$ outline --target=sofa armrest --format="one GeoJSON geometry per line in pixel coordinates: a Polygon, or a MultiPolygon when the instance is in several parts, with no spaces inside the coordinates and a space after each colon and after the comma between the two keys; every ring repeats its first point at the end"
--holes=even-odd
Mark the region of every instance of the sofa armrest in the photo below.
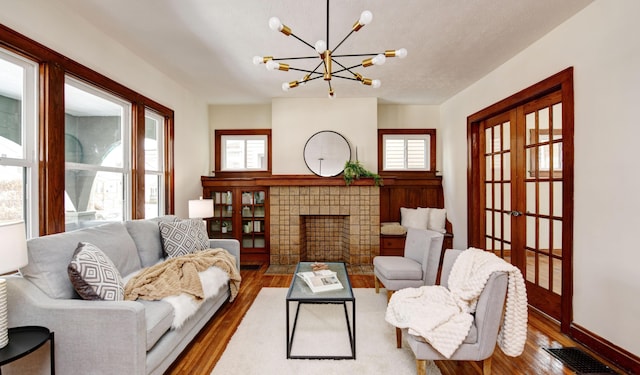
{"type": "Polygon", "coordinates": [[[236,259],[236,265],[239,271],[240,269],[240,244],[238,240],[234,239],[211,239],[210,237],[209,242],[210,248],[222,248],[226,250],[233,255],[236,259]]]}
{"type": "Polygon", "coordinates": [[[19,276],[7,277],[8,301],[8,322],[10,327],[30,325],[37,325],[46,327],[55,333],[56,367],[60,373],[94,373],[96,368],[113,374],[144,374],[146,366],[146,329],[144,305],[134,301],[90,301],[78,299],[52,299],[31,282],[19,276]]]}

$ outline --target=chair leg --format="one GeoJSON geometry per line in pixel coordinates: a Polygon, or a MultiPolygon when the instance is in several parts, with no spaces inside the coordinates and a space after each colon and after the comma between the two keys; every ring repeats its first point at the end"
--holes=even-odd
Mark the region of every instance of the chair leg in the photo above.
{"type": "Polygon", "coordinates": [[[492,364],[492,357],[490,357],[482,361],[483,375],[491,375],[492,369],[491,370],[492,364]]]}
{"type": "Polygon", "coordinates": [[[422,360],[416,359],[416,363],[417,375],[426,375],[426,360],[422,360]]]}
{"type": "Polygon", "coordinates": [[[377,276],[374,275],[374,279],[375,291],[376,294],[379,294],[380,284],[378,279],[377,276]]]}
{"type": "Polygon", "coordinates": [[[396,327],[396,338],[397,348],[401,348],[402,346],[402,331],[400,328],[396,327]]]}
{"type": "Polygon", "coordinates": [[[391,297],[394,292],[394,291],[387,290],[387,301],[388,303],[391,297]]]}

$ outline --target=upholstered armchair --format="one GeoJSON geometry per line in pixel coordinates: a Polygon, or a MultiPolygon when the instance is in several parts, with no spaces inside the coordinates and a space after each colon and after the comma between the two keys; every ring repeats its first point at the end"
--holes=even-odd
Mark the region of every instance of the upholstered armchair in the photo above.
{"type": "Polygon", "coordinates": [[[408,228],[404,250],[404,256],[378,256],[373,259],[375,280],[375,289],[378,294],[381,283],[386,290],[388,298],[397,290],[410,287],[419,287],[425,285],[435,285],[444,237],[442,233],[424,229],[408,228]]]}
{"type": "MultiPolygon", "coordinates": [[[[502,319],[508,282],[508,273],[499,271],[492,273],[479,297],[471,330],[463,342],[450,358],[446,358],[423,339],[405,332],[406,342],[415,355],[418,375],[426,375],[426,360],[451,360],[482,361],[483,375],[491,374],[491,357],[495,348],[502,319]]],[[[442,285],[448,287],[449,274],[454,263],[461,250],[448,250],[444,257],[442,269],[442,285]]]]}
{"type": "MultiPolygon", "coordinates": [[[[436,284],[444,237],[442,233],[424,229],[408,228],[403,256],[378,256],[373,259],[375,283],[375,290],[378,294],[381,283],[387,291],[387,299],[389,299],[393,292],[405,288],[436,284]]],[[[401,348],[402,333],[399,327],[396,331],[397,346],[401,348]]]]}

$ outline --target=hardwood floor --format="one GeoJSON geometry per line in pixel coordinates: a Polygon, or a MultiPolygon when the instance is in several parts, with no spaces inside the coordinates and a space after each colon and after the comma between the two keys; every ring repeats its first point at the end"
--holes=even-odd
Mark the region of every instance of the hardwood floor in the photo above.
{"type": "MultiPolygon", "coordinates": [[[[265,275],[266,265],[257,270],[242,270],[241,274],[243,279],[239,295],[234,302],[225,304],[204,328],[165,374],[169,375],[186,374],[209,374],[224,351],[229,340],[262,287],[289,287],[292,275],[265,275]]],[[[559,325],[530,308],[527,341],[524,352],[521,356],[514,358],[504,355],[499,348],[495,350],[492,361],[493,374],[528,374],[532,375],[549,374],[574,374],[574,372],[544,351],[542,347],[580,347],[621,374],[625,372],[559,332],[559,325]]],[[[481,367],[475,362],[439,361],[438,365],[443,375],[481,374],[481,367]]],[[[351,275],[350,280],[353,288],[372,288],[374,284],[373,275],[351,275]]]]}

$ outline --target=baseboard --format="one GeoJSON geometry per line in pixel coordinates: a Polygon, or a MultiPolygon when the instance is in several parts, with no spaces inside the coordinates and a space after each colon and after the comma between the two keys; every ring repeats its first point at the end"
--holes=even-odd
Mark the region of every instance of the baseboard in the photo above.
{"type": "Polygon", "coordinates": [[[617,346],[597,335],[576,324],[572,324],[570,328],[570,334],[575,340],[580,342],[602,356],[613,362],[618,366],[633,374],[640,374],[640,357],[637,356],[617,346]]]}

